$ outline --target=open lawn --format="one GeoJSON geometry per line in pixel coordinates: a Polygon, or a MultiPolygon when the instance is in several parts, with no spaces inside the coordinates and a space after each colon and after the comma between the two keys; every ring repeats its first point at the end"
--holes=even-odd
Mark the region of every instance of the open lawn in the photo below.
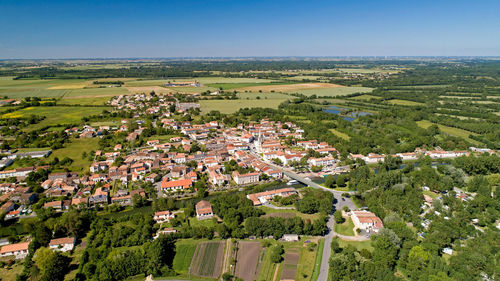
{"type": "Polygon", "coordinates": [[[372,91],[373,90],[372,88],[364,87],[350,87],[338,86],[340,87],[313,89],[303,89],[295,91],[294,92],[300,93],[309,96],[315,95],[319,97],[332,97],[349,95],[355,93],[368,93],[372,91]]]}
{"type": "MultiPolygon", "coordinates": [[[[483,145],[482,143],[477,141],[470,138],[468,137],[471,135],[476,135],[478,134],[472,132],[457,128],[447,126],[439,124],[437,124],[438,127],[441,132],[454,136],[463,138],[469,142],[479,146],[483,145]]],[[[418,126],[423,128],[426,129],[432,125],[435,124],[427,120],[422,120],[416,122],[418,126]]]]}
{"type": "Polygon", "coordinates": [[[318,248],[319,244],[318,243],[312,251],[307,248],[308,244],[304,244],[301,249],[299,263],[298,261],[296,280],[301,281],[305,281],[314,280],[316,279],[312,279],[313,273],[318,252],[318,248]]]}
{"type": "Polygon", "coordinates": [[[99,114],[104,110],[111,108],[106,107],[78,107],[52,106],[48,107],[44,106],[40,106],[36,107],[29,107],[2,115],[1,118],[17,118],[26,117],[32,115],[45,116],[45,119],[38,123],[26,127],[25,130],[35,130],[46,126],[63,125],[77,124],[81,123],[82,117],[99,114]]]}
{"type": "Polygon", "coordinates": [[[187,274],[189,270],[189,267],[191,263],[196,246],[198,242],[196,240],[188,239],[185,239],[176,241],[176,253],[173,262],[173,268],[177,273],[182,274],[187,274]]]}
{"type": "Polygon", "coordinates": [[[51,154],[48,159],[50,161],[57,157],[61,160],[65,157],[73,158],[73,162],[68,168],[73,171],[80,172],[87,171],[91,163],[91,162],[88,158],[82,159],[82,152],[86,151],[88,153],[92,150],[97,150],[98,146],[98,138],[83,138],[81,139],[71,139],[71,142],[66,144],[64,148],[55,150],[51,154]]]}
{"type": "Polygon", "coordinates": [[[305,214],[301,213],[294,209],[274,209],[264,206],[257,207],[266,213],[266,215],[273,216],[283,217],[284,216],[289,217],[298,216],[304,219],[309,219],[313,221],[319,218],[319,213],[313,214],[305,214]],[[284,214],[291,214],[289,215],[282,215],[284,214]]]}
{"type": "Polygon", "coordinates": [[[348,241],[340,239],[338,239],[339,245],[342,248],[346,247],[349,245],[351,245],[357,248],[358,251],[365,249],[369,250],[371,252],[373,251],[373,247],[371,245],[371,240],[363,241],[348,241]]]}
{"type": "Polygon", "coordinates": [[[418,106],[423,105],[423,103],[417,102],[406,100],[397,99],[393,99],[386,102],[392,104],[396,105],[413,106],[418,106]]]}
{"type": "Polygon", "coordinates": [[[19,260],[13,265],[9,268],[3,268],[5,267],[0,268],[0,276],[1,280],[16,280],[16,276],[22,272],[24,267],[23,264],[23,260],[19,260]]]}
{"type": "Polygon", "coordinates": [[[350,217],[342,224],[335,224],[335,232],[340,234],[343,235],[349,236],[353,236],[355,235],[353,230],[354,226],[354,224],[351,218],[350,217]]]}

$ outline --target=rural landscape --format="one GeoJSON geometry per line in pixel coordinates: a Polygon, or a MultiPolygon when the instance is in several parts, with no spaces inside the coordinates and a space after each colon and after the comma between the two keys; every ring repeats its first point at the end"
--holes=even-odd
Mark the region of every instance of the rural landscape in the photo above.
{"type": "Polygon", "coordinates": [[[247,1],[116,1],[43,1],[23,0],[0,2],[0,281],[500,281],[500,70],[500,1],[299,1],[295,0],[247,1]]]}

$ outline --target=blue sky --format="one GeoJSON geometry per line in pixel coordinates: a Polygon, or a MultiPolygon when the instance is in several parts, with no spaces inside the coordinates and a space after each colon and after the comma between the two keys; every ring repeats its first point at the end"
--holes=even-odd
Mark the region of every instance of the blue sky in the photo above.
{"type": "Polygon", "coordinates": [[[450,0],[418,1],[375,1],[314,1],[310,0],[296,1],[221,1],[125,1],[78,1],[39,0],[35,1],[11,0],[0,0],[0,58],[82,58],[125,57],[288,56],[438,56],[478,55],[500,56],[500,1],[481,0],[473,1],[450,0]]]}

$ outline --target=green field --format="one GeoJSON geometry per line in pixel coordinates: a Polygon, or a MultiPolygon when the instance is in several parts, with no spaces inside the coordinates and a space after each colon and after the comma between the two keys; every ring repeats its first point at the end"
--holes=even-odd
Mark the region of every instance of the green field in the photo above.
{"type": "Polygon", "coordinates": [[[356,93],[368,93],[372,91],[373,90],[372,88],[364,87],[338,87],[334,88],[324,88],[304,90],[297,90],[292,92],[295,92],[300,93],[309,96],[315,95],[319,97],[332,97],[348,95],[356,93]]]}
{"type": "Polygon", "coordinates": [[[371,240],[361,241],[348,241],[340,239],[338,239],[339,245],[343,248],[349,246],[347,245],[351,245],[355,247],[359,251],[363,250],[361,249],[366,249],[370,251],[371,252],[373,251],[373,247],[371,245],[371,240]]]}
{"type": "Polygon", "coordinates": [[[359,100],[364,100],[377,99],[381,99],[381,97],[377,96],[376,96],[365,94],[358,96],[350,98],[350,99],[359,100]]]}
{"type": "Polygon", "coordinates": [[[82,139],[71,139],[71,142],[66,144],[64,148],[53,151],[47,160],[52,160],[57,156],[60,160],[66,157],[72,158],[74,162],[68,168],[73,171],[81,172],[84,171],[88,171],[91,162],[88,158],[82,159],[82,152],[86,152],[88,153],[92,150],[97,150],[99,138],[84,138],[82,139]]]}
{"type": "Polygon", "coordinates": [[[173,268],[177,273],[182,274],[187,274],[190,266],[197,243],[196,240],[187,239],[183,239],[176,242],[176,253],[173,262],[173,268]]]}
{"type": "Polygon", "coordinates": [[[314,274],[315,265],[315,261],[316,263],[318,252],[319,254],[318,247],[323,244],[318,243],[313,251],[307,250],[307,244],[305,244],[301,249],[299,262],[297,266],[297,271],[296,280],[303,281],[315,280],[311,278],[314,274]]]}
{"type": "MultiPolygon", "coordinates": [[[[475,133],[471,132],[461,129],[447,126],[439,124],[436,124],[441,132],[448,134],[452,136],[461,137],[468,141],[468,142],[472,143],[476,145],[483,145],[482,143],[477,141],[470,138],[469,139],[469,135],[478,135],[475,133]]],[[[418,126],[423,128],[426,129],[432,125],[435,124],[427,120],[422,120],[416,122],[418,126]]]]}
{"type": "Polygon", "coordinates": [[[273,280],[274,272],[275,272],[276,264],[272,263],[271,260],[271,247],[266,248],[264,256],[260,270],[257,280],[262,281],[273,280]]]}
{"type": "Polygon", "coordinates": [[[320,272],[321,264],[324,248],[324,240],[323,238],[319,240],[318,245],[318,250],[316,256],[313,272],[311,278],[312,281],[313,281],[317,280],[320,272]]]}
{"type": "Polygon", "coordinates": [[[91,97],[108,97],[108,99],[113,96],[128,94],[129,92],[126,88],[122,87],[107,87],[105,88],[93,88],[77,89],[67,90],[66,94],[64,96],[65,98],[76,97],[80,98],[91,97]]]}
{"type": "Polygon", "coordinates": [[[265,212],[267,214],[279,214],[290,213],[300,217],[307,220],[308,219],[312,221],[313,221],[319,218],[319,213],[311,214],[305,214],[301,213],[294,209],[274,209],[264,206],[259,206],[258,208],[265,212]]]}
{"type": "Polygon", "coordinates": [[[206,242],[206,248],[204,252],[204,254],[200,261],[201,263],[200,269],[199,271],[200,275],[205,276],[209,276],[213,275],[215,267],[216,260],[218,250],[220,246],[224,247],[224,245],[218,242],[206,242]]]}
{"type": "MultiPolygon", "coordinates": [[[[174,78],[151,80],[146,80],[126,81],[125,86],[137,87],[146,86],[161,86],[169,82],[192,81],[196,81],[204,85],[218,83],[268,83],[274,80],[263,79],[249,78],[237,78],[215,77],[199,77],[195,78],[174,78]]],[[[180,88],[182,87],[171,87],[173,89],[180,88]]]]}
{"type": "Polygon", "coordinates": [[[335,129],[329,129],[330,133],[331,132],[335,135],[343,139],[349,141],[347,140],[351,140],[350,139],[349,135],[346,134],[339,131],[335,129]]]}
{"type": "Polygon", "coordinates": [[[350,217],[342,224],[335,224],[335,232],[340,234],[343,235],[350,236],[354,236],[354,232],[353,227],[354,229],[354,224],[351,218],[350,217]]]}
{"type": "Polygon", "coordinates": [[[46,126],[65,125],[81,123],[82,117],[99,114],[106,109],[112,109],[108,107],[78,107],[52,106],[48,107],[44,106],[39,106],[37,107],[29,107],[2,115],[1,118],[20,118],[32,115],[45,116],[45,119],[38,123],[29,126],[24,129],[29,130],[35,130],[46,126]]]}
{"type": "Polygon", "coordinates": [[[393,99],[386,102],[392,104],[396,105],[413,106],[417,106],[424,105],[423,103],[411,101],[407,100],[393,99]]]}
{"type": "Polygon", "coordinates": [[[68,97],[64,96],[56,103],[59,105],[95,105],[99,106],[106,105],[107,103],[110,99],[110,97],[93,97],[83,98],[75,97],[68,97]]]}
{"type": "Polygon", "coordinates": [[[259,86],[276,85],[280,85],[291,84],[294,82],[254,82],[252,83],[249,82],[245,83],[211,83],[206,85],[217,89],[223,88],[221,89],[223,90],[227,90],[243,88],[248,87],[259,86]]]}
{"type": "Polygon", "coordinates": [[[242,108],[254,108],[258,107],[267,108],[272,108],[276,109],[285,99],[261,99],[259,100],[255,99],[253,100],[204,100],[200,101],[202,113],[207,113],[213,110],[217,110],[223,113],[228,114],[233,113],[237,111],[242,108]]]}

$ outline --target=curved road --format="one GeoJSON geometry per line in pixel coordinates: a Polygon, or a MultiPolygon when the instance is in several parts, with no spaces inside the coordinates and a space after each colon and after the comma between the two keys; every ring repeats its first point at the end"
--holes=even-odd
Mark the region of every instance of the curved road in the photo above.
{"type": "MultiPolygon", "coordinates": [[[[354,194],[356,192],[348,192],[336,191],[322,186],[313,182],[313,181],[306,179],[295,173],[282,167],[266,161],[265,162],[276,169],[283,171],[283,173],[289,177],[309,186],[320,189],[330,192],[334,195],[335,199],[334,205],[336,210],[342,210],[345,205],[351,210],[355,210],[356,206],[350,198],[342,196],[343,192],[344,193],[354,194]]],[[[333,212],[329,215],[329,219],[327,223],[327,232],[325,235],[325,240],[322,259],[321,263],[320,272],[317,281],[326,281],[328,277],[329,265],[329,261],[331,253],[331,243],[334,236],[341,236],[334,232],[334,218],[333,212]]],[[[363,238],[357,238],[363,240],[363,238]]]]}

